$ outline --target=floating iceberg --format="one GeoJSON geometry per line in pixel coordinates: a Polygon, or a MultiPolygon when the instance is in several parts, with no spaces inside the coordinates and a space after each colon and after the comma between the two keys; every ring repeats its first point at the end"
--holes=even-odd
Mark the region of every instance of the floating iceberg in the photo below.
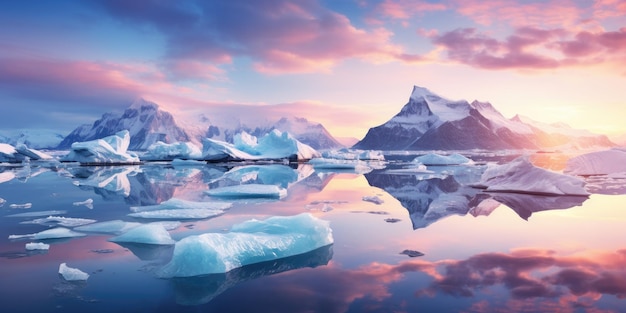
{"type": "MultiPolygon", "coordinates": [[[[124,233],[132,229],[140,226],[145,224],[134,222],[128,222],[120,220],[111,220],[113,221],[108,221],[91,224],[74,228],[74,230],[82,232],[104,233],[109,234],[119,234],[124,233]]],[[[162,226],[167,230],[174,230],[180,226],[180,222],[171,222],[161,221],[148,224],[149,225],[158,225],[162,226]]]]}
{"type": "Polygon", "coordinates": [[[49,250],[50,245],[48,244],[43,243],[39,242],[31,242],[25,244],[25,249],[30,251],[35,250],[49,250]]]}
{"type": "Polygon", "coordinates": [[[61,263],[59,267],[58,273],[66,280],[69,281],[84,281],[88,279],[90,275],[76,268],[72,268],[67,266],[66,263],[61,263]]]}
{"type": "Polygon", "coordinates": [[[380,198],[377,196],[363,196],[362,199],[363,201],[375,203],[375,204],[379,205],[385,202],[380,198]]]}
{"type": "Polygon", "coordinates": [[[129,209],[134,212],[154,211],[169,210],[181,210],[185,209],[206,210],[224,210],[228,209],[232,207],[232,203],[226,202],[217,202],[219,201],[205,202],[191,201],[175,198],[171,198],[171,199],[164,201],[157,205],[143,206],[133,206],[129,209]]]}
{"type": "Polygon", "coordinates": [[[443,155],[432,153],[416,157],[412,162],[417,163],[423,164],[428,166],[433,165],[437,166],[444,165],[452,165],[471,164],[475,163],[472,160],[460,154],[443,155]]]}
{"type": "Polygon", "coordinates": [[[69,238],[76,237],[82,237],[86,234],[78,233],[66,228],[60,227],[55,228],[36,233],[31,234],[19,235],[10,235],[7,239],[21,239],[25,238],[38,240],[51,239],[69,238]]]}
{"type": "Polygon", "coordinates": [[[64,210],[48,210],[46,211],[40,211],[21,213],[8,215],[5,217],[28,217],[26,218],[35,217],[65,214],[68,212],[64,210]]]}
{"type": "Polygon", "coordinates": [[[322,152],[321,156],[322,158],[344,160],[371,160],[384,161],[385,159],[382,151],[374,150],[354,150],[343,148],[345,149],[334,150],[330,150],[322,152]]]}
{"type": "Polygon", "coordinates": [[[564,173],[575,175],[606,175],[626,172],[626,150],[617,148],[609,150],[593,152],[577,156],[572,158],[567,161],[564,173]]]}
{"type": "Polygon", "coordinates": [[[32,203],[25,203],[21,204],[13,204],[9,205],[9,208],[16,209],[30,209],[32,207],[32,203]]]}
{"type": "Polygon", "coordinates": [[[79,206],[83,205],[90,209],[93,209],[93,199],[90,198],[84,201],[74,202],[73,203],[74,206],[79,206]]]}
{"type": "Polygon", "coordinates": [[[187,277],[218,273],[225,273],[237,268],[247,265],[302,254],[333,243],[332,231],[327,221],[323,221],[307,213],[289,217],[272,217],[263,221],[251,220],[233,226],[229,233],[208,233],[196,236],[189,236],[176,243],[172,260],[160,270],[159,275],[166,278],[177,277],[187,277]]]}
{"type": "Polygon", "coordinates": [[[542,195],[560,195],[587,196],[590,194],[584,189],[585,184],[584,180],[576,177],[561,174],[534,166],[529,160],[527,156],[521,156],[507,164],[499,165],[492,165],[487,168],[483,174],[480,182],[473,186],[483,188],[487,191],[504,192],[512,192],[542,195]]]}
{"type": "Polygon", "coordinates": [[[301,179],[299,172],[288,166],[276,164],[271,164],[267,165],[259,165],[239,166],[232,169],[216,179],[209,182],[209,187],[214,188],[232,185],[249,184],[255,183],[262,184],[276,185],[285,188],[301,179]]]}
{"type": "Polygon", "coordinates": [[[140,162],[139,157],[134,153],[127,150],[130,143],[130,135],[127,130],[123,130],[114,135],[92,141],[80,142],[76,142],[71,145],[71,150],[66,156],[62,157],[61,161],[69,161],[92,164],[134,164],[140,162]]]}
{"type": "Polygon", "coordinates": [[[202,158],[202,150],[197,146],[190,142],[178,142],[169,144],[159,141],[148,147],[147,152],[141,156],[141,160],[154,161],[162,160],[165,161],[170,161],[175,159],[196,160],[202,158]]]}
{"type": "Polygon", "coordinates": [[[170,245],[176,243],[171,237],[168,231],[162,225],[154,224],[146,224],[133,228],[129,230],[123,234],[112,238],[108,241],[123,243],[138,243],[145,244],[166,245],[170,245]]]}
{"type": "Polygon", "coordinates": [[[0,143],[0,162],[6,162],[15,163],[24,161],[29,160],[40,160],[53,159],[53,157],[47,154],[37,150],[29,148],[23,144],[19,144],[15,147],[9,144],[4,143],[0,143]]]}
{"type": "Polygon", "coordinates": [[[31,160],[49,160],[53,159],[53,157],[47,154],[37,150],[29,148],[26,145],[22,144],[17,144],[15,148],[16,151],[21,154],[27,157],[31,160]]]}
{"type": "Polygon", "coordinates": [[[91,224],[97,221],[92,219],[74,218],[65,217],[57,216],[47,216],[49,217],[36,219],[34,220],[21,222],[21,224],[29,224],[50,225],[66,227],[76,227],[84,225],[91,224]]]}
{"type": "Polygon", "coordinates": [[[161,210],[145,211],[133,213],[128,214],[128,216],[139,218],[150,219],[176,219],[174,220],[183,219],[204,219],[217,216],[224,214],[224,210],[214,209],[164,209],[166,210],[161,210]]]}
{"type": "Polygon", "coordinates": [[[202,159],[207,160],[265,160],[288,159],[309,159],[321,156],[318,151],[298,141],[287,133],[283,133],[277,130],[273,130],[262,137],[254,141],[255,137],[244,132],[236,134],[233,140],[233,144],[207,138],[203,139],[202,159]]]}
{"type": "Polygon", "coordinates": [[[214,197],[223,198],[241,199],[252,198],[272,198],[279,199],[284,198],[287,194],[287,190],[275,185],[253,184],[247,184],[243,185],[221,187],[205,191],[206,194],[214,197]]]}

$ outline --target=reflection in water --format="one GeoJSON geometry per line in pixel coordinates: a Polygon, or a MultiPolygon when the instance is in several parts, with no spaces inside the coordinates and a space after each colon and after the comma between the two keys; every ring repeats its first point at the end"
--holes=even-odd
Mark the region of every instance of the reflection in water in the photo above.
{"type": "Polygon", "coordinates": [[[124,248],[128,249],[130,251],[137,257],[141,260],[145,261],[160,260],[167,261],[172,255],[174,247],[173,245],[142,244],[140,243],[114,242],[124,248]]]}
{"type": "Polygon", "coordinates": [[[527,220],[533,213],[547,210],[566,209],[573,207],[583,205],[581,204],[589,198],[586,196],[546,196],[512,193],[492,193],[491,195],[494,200],[507,206],[517,213],[522,219],[527,220]]]}
{"type": "Polygon", "coordinates": [[[331,244],[303,254],[275,260],[253,264],[234,269],[224,274],[214,274],[196,277],[180,278],[174,278],[170,280],[175,290],[176,296],[176,302],[183,305],[195,305],[207,303],[226,290],[240,283],[262,277],[306,267],[314,268],[320,266],[328,264],[332,257],[333,252],[331,244]]]}

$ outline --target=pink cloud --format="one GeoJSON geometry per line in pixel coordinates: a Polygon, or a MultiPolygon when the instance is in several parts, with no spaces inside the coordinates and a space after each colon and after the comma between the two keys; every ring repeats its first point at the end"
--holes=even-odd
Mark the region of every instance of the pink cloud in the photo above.
{"type": "Polygon", "coordinates": [[[413,16],[421,13],[446,10],[446,5],[439,3],[431,3],[424,1],[402,0],[385,0],[379,4],[378,9],[382,15],[389,18],[402,20],[411,18],[413,16]]]}

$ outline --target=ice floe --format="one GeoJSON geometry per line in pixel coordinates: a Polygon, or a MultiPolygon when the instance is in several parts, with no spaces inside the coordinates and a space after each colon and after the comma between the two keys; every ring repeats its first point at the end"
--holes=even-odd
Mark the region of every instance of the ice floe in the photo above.
{"type": "Polygon", "coordinates": [[[139,157],[133,152],[127,150],[130,143],[130,134],[126,129],[113,135],[95,140],[83,142],[76,142],[71,145],[71,149],[68,154],[61,158],[62,161],[69,161],[92,164],[132,164],[140,162],[139,157]]]}
{"type": "MultiPolygon", "coordinates": [[[[124,233],[132,229],[140,226],[145,224],[134,222],[128,222],[120,220],[113,220],[109,221],[99,222],[87,225],[74,228],[74,230],[82,232],[97,233],[115,234],[119,234],[124,233]]],[[[180,222],[174,221],[160,221],[151,223],[149,225],[153,224],[163,226],[167,230],[173,230],[180,227],[180,222]]]]}
{"type": "Polygon", "coordinates": [[[585,181],[579,178],[554,172],[534,166],[529,160],[527,156],[521,156],[506,164],[498,165],[492,164],[487,168],[483,174],[480,182],[474,185],[487,191],[504,192],[515,192],[542,195],[563,195],[588,196],[589,194],[585,189],[585,181]]]}
{"type": "Polygon", "coordinates": [[[141,160],[152,161],[162,160],[169,161],[176,159],[195,160],[202,158],[202,149],[190,142],[178,142],[169,144],[159,141],[149,146],[145,154],[141,156],[141,160]]]}
{"type": "Polygon", "coordinates": [[[76,268],[72,268],[67,266],[66,263],[61,263],[59,267],[58,273],[66,280],[69,281],[84,281],[88,279],[90,275],[76,268]]]}
{"type": "Polygon", "coordinates": [[[616,148],[614,149],[593,152],[577,156],[572,158],[567,161],[564,173],[583,176],[590,175],[604,175],[620,173],[626,173],[626,152],[625,148],[616,148]]]}
{"type": "Polygon", "coordinates": [[[71,228],[94,223],[96,222],[96,220],[90,219],[78,218],[74,218],[58,216],[49,216],[45,218],[39,218],[34,220],[21,222],[21,224],[35,224],[53,226],[71,227],[71,228]]]}
{"type": "Polygon", "coordinates": [[[137,218],[152,219],[172,219],[176,220],[181,219],[204,219],[217,216],[224,214],[224,210],[214,209],[167,209],[163,210],[159,210],[145,211],[127,214],[129,216],[137,218]]]}
{"type": "Polygon", "coordinates": [[[227,202],[213,201],[203,201],[205,202],[197,201],[193,201],[185,200],[177,198],[171,198],[157,205],[143,206],[131,206],[130,209],[133,212],[153,211],[172,210],[192,209],[199,210],[224,210],[228,209],[232,207],[232,203],[227,202]]]}
{"type": "Polygon", "coordinates": [[[221,187],[205,191],[206,194],[218,198],[236,199],[259,198],[268,198],[279,199],[284,198],[287,194],[287,190],[275,185],[253,184],[244,184],[246,185],[241,185],[221,187]]]}
{"type": "Polygon", "coordinates": [[[384,161],[385,158],[382,151],[374,150],[355,150],[349,149],[343,148],[345,149],[322,151],[321,156],[322,158],[342,160],[371,160],[384,161]]]}
{"type": "Polygon", "coordinates": [[[51,229],[42,231],[37,233],[21,235],[10,235],[7,239],[25,239],[23,238],[39,240],[50,239],[70,238],[77,237],[81,237],[85,236],[85,234],[73,231],[69,229],[62,227],[59,227],[51,229]]]}
{"type": "Polygon", "coordinates": [[[74,207],[75,206],[79,206],[83,205],[90,209],[93,209],[93,199],[90,198],[84,201],[73,202],[74,207]]]}
{"type": "Polygon", "coordinates": [[[443,155],[434,153],[431,153],[416,157],[412,162],[422,164],[429,166],[433,165],[435,166],[450,165],[473,164],[474,162],[470,159],[460,154],[443,155]]]}
{"type": "Polygon", "coordinates": [[[39,211],[20,213],[8,215],[5,217],[22,217],[27,218],[45,216],[66,214],[68,212],[64,210],[47,210],[45,211],[39,211]]]}
{"type": "Polygon", "coordinates": [[[131,229],[120,235],[116,237],[110,238],[109,241],[116,242],[148,244],[161,245],[170,245],[176,243],[171,237],[168,231],[162,225],[156,224],[146,224],[131,229]]]}
{"type": "Polygon", "coordinates": [[[25,203],[21,204],[11,204],[10,203],[9,208],[16,209],[30,209],[32,207],[32,203],[25,203]]]}
{"type": "Polygon", "coordinates": [[[189,236],[176,243],[172,260],[159,271],[160,277],[187,277],[217,273],[225,273],[237,268],[247,265],[302,254],[333,243],[332,231],[328,222],[319,219],[309,214],[304,213],[299,215],[287,217],[272,217],[265,220],[250,220],[233,226],[229,233],[208,233],[196,236],[189,236]]]}
{"type": "Polygon", "coordinates": [[[51,245],[39,242],[31,242],[25,244],[25,249],[30,251],[35,250],[49,250],[50,246],[51,245]]]}

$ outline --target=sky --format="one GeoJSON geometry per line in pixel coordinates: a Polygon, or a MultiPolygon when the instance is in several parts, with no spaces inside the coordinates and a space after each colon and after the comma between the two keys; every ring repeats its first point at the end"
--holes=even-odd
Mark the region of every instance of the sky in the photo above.
{"type": "Polygon", "coordinates": [[[139,97],[152,101],[180,116],[192,116],[202,113],[210,118],[213,109],[254,117],[260,111],[244,109],[251,106],[266,108],[270,115],[290,114],[321,123],[335,136],[362,138],[369,128],[382,124],[398,112],[408,100],[414,85],[425,87],[445,98],[489,101],[507,118],[520,114],[542,122],[564,122],[574,127],[609,135],[626,135],[626,2],[621,0],[493,1],[469,0],[426,1],[416,0],[240,0],[186,1],[136,0],[16,1],[0,0],[0,130],[45,129],[68,133],[78,125],[95,121],[104,113],[123,110],[139,97]]]}

